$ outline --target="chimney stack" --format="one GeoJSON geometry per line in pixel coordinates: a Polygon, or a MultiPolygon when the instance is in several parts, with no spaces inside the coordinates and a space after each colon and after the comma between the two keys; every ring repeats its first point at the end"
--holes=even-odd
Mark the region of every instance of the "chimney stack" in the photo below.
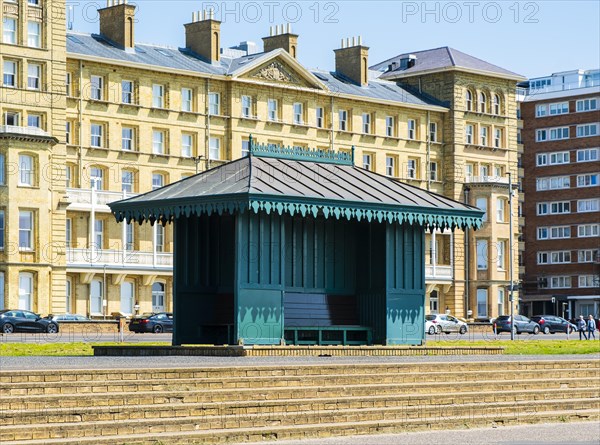
{"type": "Polygon", "coordinates": [[[214,19],[214,11],[211,9],[192,13],[192,22],[184,25],[186,37],[186,47],[198,55],[202,57],[211,63],[216,63],[220,61],[220,28],[221,22],[214,19]]]}
{"type": "Polygon", "coordinates": [[[107,7],[98,10],[100,21],[100,34],[108,40],[125,50],[134,48],[134,38],[135,6],[127,4],[127,0],[107,0],[107,7]]]}
{"type": "Polygon", "coordinates": [[[298,34],[292,34],[291,23],[286,25],[276,25],[270,27],[270,35],[263,38],[264,52],[268,52],[280,48],[286,50],[295,60],[297,57],[298,34]]]}
{"type": "Polygon", "coordinates": [[[368,47],[362,45],[362,38],[359,36],[350,38],[342,39],[341,44],[341,48],[334,50],[335,54],[335,66],[336,72],[352,81],[356,84],[362,86],[368,85],[368,47]]]}

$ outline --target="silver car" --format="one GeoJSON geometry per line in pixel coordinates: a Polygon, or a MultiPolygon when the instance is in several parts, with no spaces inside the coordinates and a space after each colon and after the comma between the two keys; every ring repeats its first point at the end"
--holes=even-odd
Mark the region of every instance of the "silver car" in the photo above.
{"type": "Polygon", "coordinates": [[[426,315],[426,325],[427,333],[431,335],[442,333],[458,332],[461,334],[468,332],[468,324],[451,315],[441,314],[432,314],[430,315],[426,315]]]}

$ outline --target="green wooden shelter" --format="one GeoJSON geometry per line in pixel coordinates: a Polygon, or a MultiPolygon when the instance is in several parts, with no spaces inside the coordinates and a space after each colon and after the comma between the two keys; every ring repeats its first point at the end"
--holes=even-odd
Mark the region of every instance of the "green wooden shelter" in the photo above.
{"type": "Polygon", "coordinates": [[[251,139],[249,155],[151,192],[109,204],[118,221],[174,224],[174,345],[201,344],[422,344],[424,337],[425,265],[425,229],[480,227],[483,213],[478,209],[355,166],[353,153],[313,150],[260,144],[251,139]]]}

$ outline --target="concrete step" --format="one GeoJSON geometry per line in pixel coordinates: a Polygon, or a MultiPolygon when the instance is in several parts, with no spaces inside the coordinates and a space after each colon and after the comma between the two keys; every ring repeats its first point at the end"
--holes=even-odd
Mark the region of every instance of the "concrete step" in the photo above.
{"type": "MultiPolygon", "coordinates": [[[[337,374],[382,374],[429,373],[439,371],[458,371],[464,373],[472,371],[500,371],[497,361],[463,362],[396,363],[382,364],[354,364],[350,366],[344,364],[302,365],[262,366],[245,366],[161,369],[133,370],[106,369],[102,370],[63,370],[59,373],[49,373],[45,371],[0,371],[0,383],[24,383],[93,381],[95,382],[121,380],[154,380],[177,379],[214,378],[220,379],[229,378],[258,377],[326,375],[337,374]]],[[[502,371],[516,371],[531,372],[547,369],[600,369],[600,360],[586,359],[585,361],[569,360],[542,360],[535,362],[518,362],[504,361],[501,366],[502,371]]]]}
{"type": "Polygon", "coordinates": [[[538,403],[547,400],[582,399],[600,397],[600,387],[585,387],[576,389],[524,390],[514,390],[482,392],[458,392],[441,395],[440,393],[395,395],[348,397],[340,398],[333,397],[327,398],[297,399],[200,403],[113,406],[103,407],[47,408],[43,410],[4,410],[0,419],[0,426],[86,422],[174,418],[208,416],[235,416],[252,414],[260,412],[274,413],[297,412],[303,411],[322,412],[343,409],[358,409],[407,407],[424,407],[432,405],[456,405],[482,403],[514,402],[534,400],[538,403]]]}
{"type": "Polygon", "coordinates": [[[318,387],[307,387],[299,386],[252,388],[190,390],[120,392],[90,394],[52,395],[5,396],[0,399],[0,410],[14,410],[43,409],[48,406],[53,407],[75,408],[95,406],[112,406],[175,403],[201,403],[235,401],[336,397],[412,394],[416,395],[435,392],[444,393],[486,391],[502,391],[509,390],[579,388],[600,385],[598,379],[567,378],[541,379],[524,379],[519,378],[510,380],[490,380],[470,382],[462,382],[457,386],[457,382],[419,382],[384,384],[361,384],[351,385],[343,384],[325,385],[318,387]]]}
{"type": "MultiPolygon", "coordinates": [[[[472,372],[454,371],[444,371],[428,372],[425,377],[422,373],[411,372],[404,374],[393,373],[363,374],[355,374],[349,375],[341,374],[297,376],[265,376],[230,378],[211,378],[120,380],[49,382],[41,382],[33,384],[29,382],[9,383],[0,384],[0,396],[53,395],[86,394],[125,392],[183,390],[220,389],[281,387],[296,386],[324,386],[336,384],[372,384],[395,383],[438,382],[448,381],[463,382],[496,379],[501,380],[514,378],[514,371],[494,370],[472,372]]],[[[600,379],[600,369],[546,369],[519,374],[521,380],[544,378],[548,379],[565,378],[600,379]]]]}
{"type": "Polygon", "coordinates": [[[518,413],[522,417],[529,416],[534,418],[538,411],[546,411],[600,409],[600,399],[592,399],[588,397],[568,400],[544,400],[542,405],[535,400],[512,402],[479,403],[456,405],[407,406],[359,409],[355,408],[323,411],[294,411],[282,413],[260,412],[255,414],[203,416],[176,418],[164,418],[159,422],[154,419],[142,419],[118,421],[109,421],[38,424],[6,427],[0,427],[0,444],[5,441],[96,436],[107,436],[121,434],[147,434],[151,433],[193,431],[238,428],[246,428],[299,425],[309,425],[336,422],[360,422],[426,418],[452,416],[468,418],[473,415],[494,416],[500,414],[518,413]]]}
{"type": "Polygon", "coordinates": [[[277,425],[241,428],[237,427],[197,431],[199,430],[176,432],[170,431],[133,434],[129,428],[120,428],[114,423],[110,430],[119,435],[107,436],[102,435],[74,438],[35,439],[31,440],[21,439],[3,441],[2,445],[50,445],[54,444],[77,445],[109,445],[174,444],[200,444],[225,443],[282,439],[303,439],[350,435],[391,433],[429,429],[455,429],[467,427],[471,428],[476,427],[549,422],[587,420],[600,420],[600,410],[596,407],[575,410],[567,408],[560,410],[546,409],[542,406],[533,416],[528,413],[524,415],[513,409],[509,412],[490,412],[479,414],[474,412],[456,416],[446,415],[423,416],[415,419],[407,419],[373,420],[361,422],[351,421],[343,422],[336,418],[331,422],[306,425],[277,425]]]}

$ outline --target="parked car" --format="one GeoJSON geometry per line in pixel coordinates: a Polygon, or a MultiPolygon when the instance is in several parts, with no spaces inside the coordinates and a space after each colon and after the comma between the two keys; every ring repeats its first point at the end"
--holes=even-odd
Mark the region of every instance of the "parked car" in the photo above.
{"type": "Polygon", "coordinates": [[[51,314],[44,318],[54,321],[58,322],[65,321],[88,321],[90,320],[86,317],[82,315],[74,314],[63,314],[55,315],[51,314]]]}
{"type": "Polygon", "coordinates": [[[151,332],[155,333],[172,332],[173,328],[173,314],[164,312],[162,313],[152,313],[144,314],[141,316],[137,316],[132,318],[129,324],[129,330],[138,333],[151,332]]]}
{"type": "Polygon", "coordinates": [[[468,330],[468,324],[451,315],[441,314],[433,314],[425,316],[426,322],[425,328],[427,333],[431,335],[438,333],[445,332],[443,333],[458,332],[464,335],[468,330]]]}
{"type": "Polygon", "coordinates": [[[576,326],[565,319],[564,318],[552,315],[539,315],[531,317],[531,320],[539,324],[541,331],[545,334],[566,333],[568,328],[568,333],[576,332],[576,326]]]}
{"type": "Polygon", "coordinates": [[[540,331],[540,325],[534,321],[522,315],[514,315],[514,323],[513,323],[510,315],[502,315],[497,317],[494,323],[495,328],[497,333],[504,332],[511,332],[511,328],[516,334],[520,334],[524,332],[532,333],[536,336],[540,331]]]}
{"type": "Polygon", "coordinates": [[[0,332],[7,334],[15,332],[45,332],[54,334],[59,332],[59,326],[55,321],[43,318],[39,315],[29,311],[23,310],[0,310],[0,332]]]}

